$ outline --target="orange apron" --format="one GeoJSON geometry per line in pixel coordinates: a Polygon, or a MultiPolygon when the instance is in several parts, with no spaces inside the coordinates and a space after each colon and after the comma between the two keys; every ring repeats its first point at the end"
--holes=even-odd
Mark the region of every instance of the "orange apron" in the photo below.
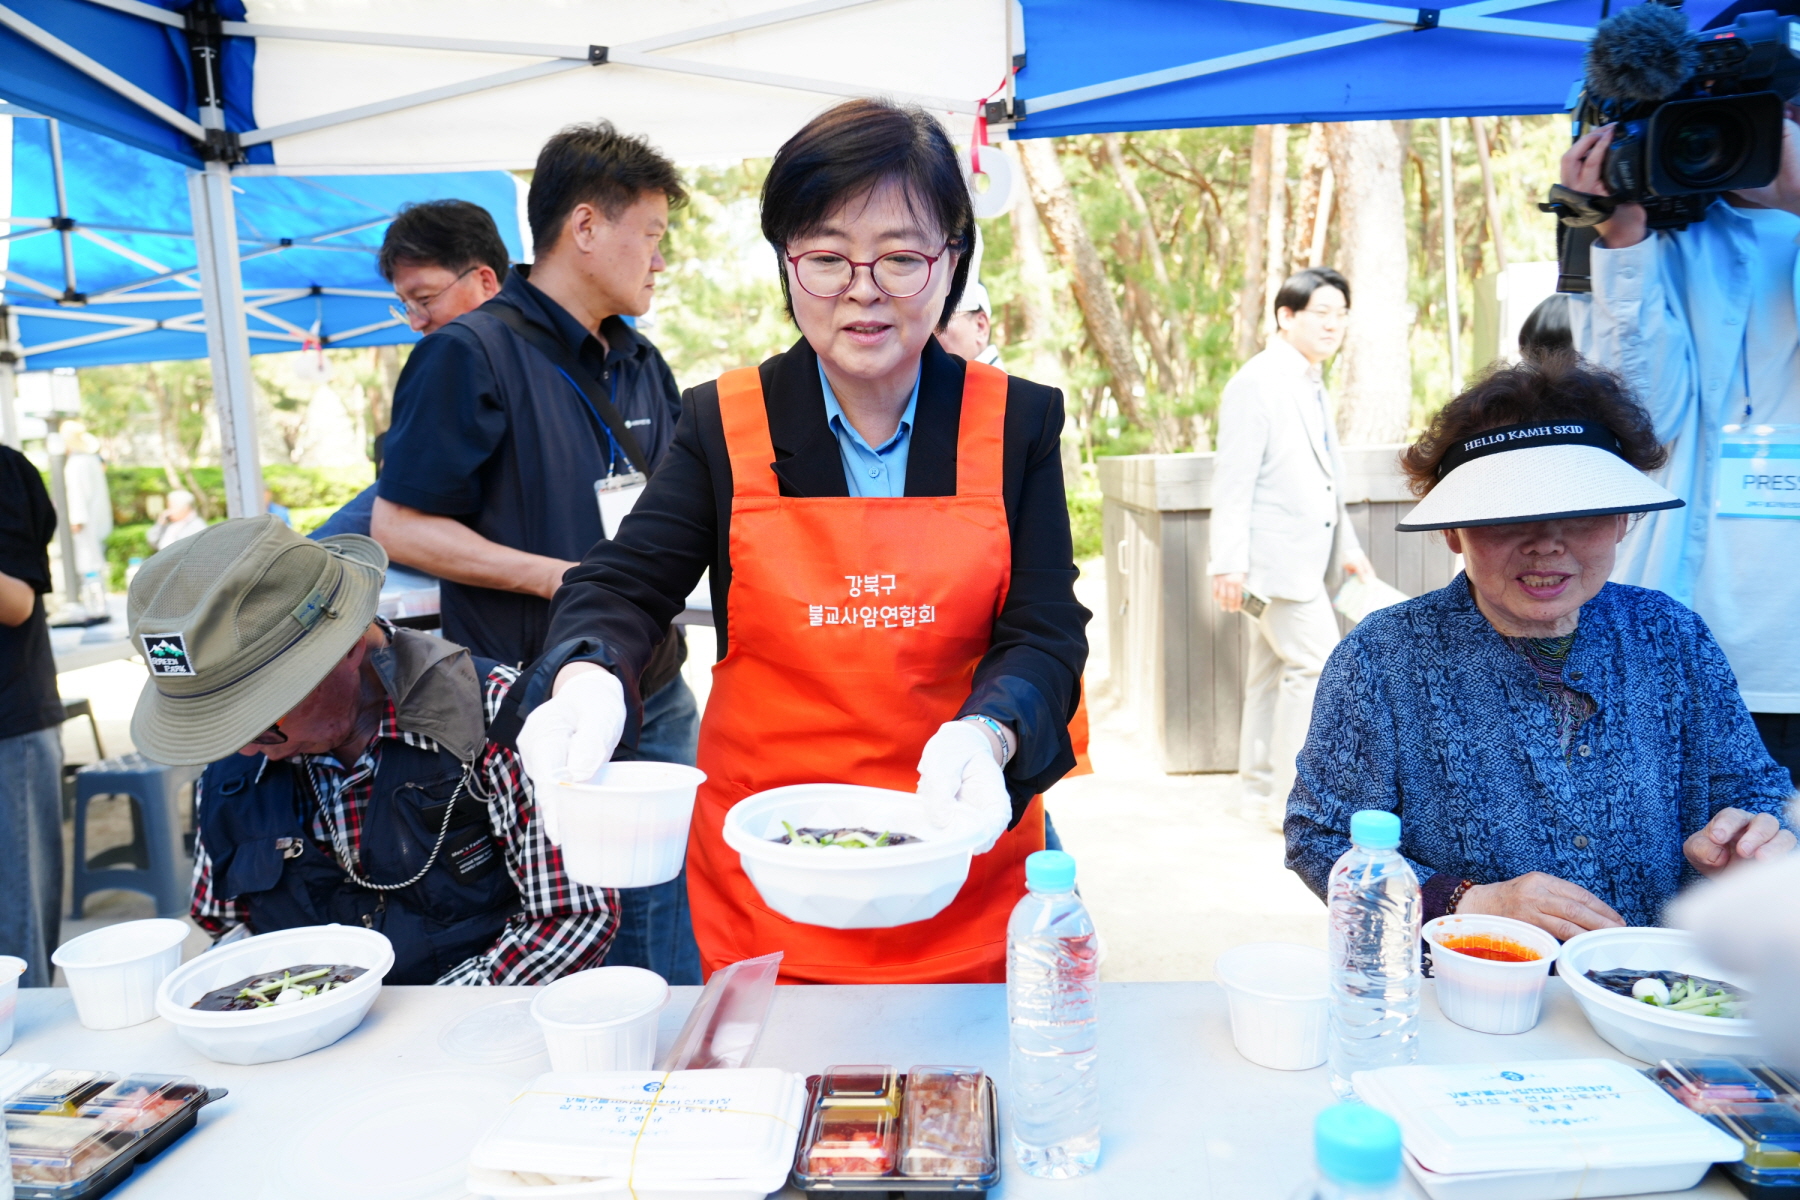
{"type": "Polygon", "coordinates": [[[749,794],[787,785],[837,781],[913,792],[923,744],[965,702],[1010,584],[1010,535],[1001,491],[1006,376],[983,364],[968,364],[962,401],[955,496],[885,498],[781,497],[760,378],[754,367],[727,372],[717,384],[734,485],[730,533],[729,652],[717,665],[700,732],[698,764],[707,776],[696,801],[687,860],[691,914],[706,973],[743,958],[783,950],[783,983],[909,983],[1004,982],[1006,922],[1024,887],[1024,858],[1044,846],[1041,800],[987,854],[974,857],[967,882],[951,905],[933,919],[890,929],[836,930],[794,922],[767,908],[721,835],[726,811],[749,794]]]}

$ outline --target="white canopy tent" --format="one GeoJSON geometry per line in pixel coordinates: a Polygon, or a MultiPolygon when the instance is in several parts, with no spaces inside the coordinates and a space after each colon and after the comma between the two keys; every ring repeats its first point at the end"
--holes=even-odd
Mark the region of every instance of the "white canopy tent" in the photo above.
{"type": "Polygon", "coordinates": [[[0,27],[89,83],[191,139],[205,161],[190,187],[231,514],[260,511],[260,487],[231,179],[234,174],[322,175],[530,167],[544,138],[566,124],[605,118],[626,132],[640,132],[682,164],[767,155],[808,118],[845,97],[882,96],[923,105],[965,141],[981,106],[1009,77],[1022,38],[1015,0],[577,0],[262,0],[243,0],[243,20],[208,21],[189,0],[43,0],[0,3],[0,27]],[[185,110],[146,71],[137,79],[129,56],[103,54],[119,37],[116,14],[187,36],[196,63],[230,62],[232,39],[255,39],[252,103],[228,94],[230,69],[192,81],[200,103],[185,110]],[[106,22],[68,21],[71,7],[108,10],[106,22]],[[227,113],[254,111],[254,127],[227,129],[227,113]],[[80,44],[92,24],[97,45],[80,44]]]}

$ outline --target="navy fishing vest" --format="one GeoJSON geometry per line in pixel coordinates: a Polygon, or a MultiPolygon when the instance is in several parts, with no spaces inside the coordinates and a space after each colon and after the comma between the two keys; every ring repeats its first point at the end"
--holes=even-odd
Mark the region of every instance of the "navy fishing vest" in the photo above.
{"type": "MultiPolygon", "coordinates": [[[[199,821],[202,842],[212,862],[213,890],[218,897],[247,904],[249,925],[253,933],[329,923],[358,924],[384,933],[394,945],[395,963],[384,979],[387,984],[428,985],[465,960],[488,950],[522,905],[491,829],[486,804],[464,790],[450,817],[450,829],[438,860],[421,880],[402,890],[382,893],[362,887],[312,841],[311,830],[315,799],[302,766],[235,754],[211,765],[203,775],[199,821]]],[[[421,749],[396,739],[383,741],[362,828],[359,874],[374,884],[398,883],[414,877],[428,861],[464,771],[451,753],[421,749]]],[[[491,664],[476,665],[483,676],[491,664]]]]}

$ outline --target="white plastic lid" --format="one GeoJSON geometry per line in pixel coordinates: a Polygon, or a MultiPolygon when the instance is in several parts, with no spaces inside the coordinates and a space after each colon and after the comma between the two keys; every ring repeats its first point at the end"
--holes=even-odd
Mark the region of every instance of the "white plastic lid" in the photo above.
{"type": "Polygon", "coordinates": [[[1611,1059],[1571,1059],[1498,1064],[1391,1067],[1354,1075],[1358,1096],[1400,1123],[1405,1147],[1428,1170],[1448,1174],[1500,1171],[1576,1170],[1620,1166],[1644,1166],[1735,1161],[1742,1156],[1740,1143],[1681,1105],[1647,1077],[1611,1059]]]}
{"type": "Polygon", "coordinates": [[[571,1027],[592,1028],[630,1022],[662,1007],[669,994],[668,983],[660,976],[641,967],[616,966],[589,969],[568,975],[544,988],[531,1002],[531,1013],[537,1020],[571,1027]]]}
{"type": "Polygon", "coordinates": [[[472,1064],[483,1065],[511,1062],[545,1052],[545,1039],[541,1028],[532,1015],[530,999],[516,999],[493,1004],[466,1014],[450,1023],[442,1030],[439,1040],[440,1048],[455,1059],[472,1064]]]}
{"type": "Polygon", "coordinates": [[[270,1194],[300,1200],[452,1200],[465,1195],[469,1149],[506,1106],[518,1084],[465,1070],[405,1074],[381,1084],[330,1098],[314,1120],[304,1122],[269,1171],[270,1194]]]}

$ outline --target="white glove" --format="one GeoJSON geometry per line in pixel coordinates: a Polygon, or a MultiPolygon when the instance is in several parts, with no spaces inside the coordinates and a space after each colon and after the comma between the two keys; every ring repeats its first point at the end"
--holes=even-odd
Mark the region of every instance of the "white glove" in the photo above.
{"type": "Polygon", "coordinates": [[[982,829],[985,839],[975,853],[985,853],[992,849],[1012,818],[1011,800],[988,736],[971,721],[946,722],[925,744],[918,768],[920,775],[917,793],[932,824],[941,829],[955,822],[982,829]]]}
{"type": "Polygon", "coordinates": [[[586,782],[609,761],[622,735],[627,712],[621,683],[611,670],[597,669],[570,676],[554,696],[531,712],[516,740],[526,774],[530,777],[551,842],[560,845],[553,799],[558,785],[564,782],[586,782]]]}

